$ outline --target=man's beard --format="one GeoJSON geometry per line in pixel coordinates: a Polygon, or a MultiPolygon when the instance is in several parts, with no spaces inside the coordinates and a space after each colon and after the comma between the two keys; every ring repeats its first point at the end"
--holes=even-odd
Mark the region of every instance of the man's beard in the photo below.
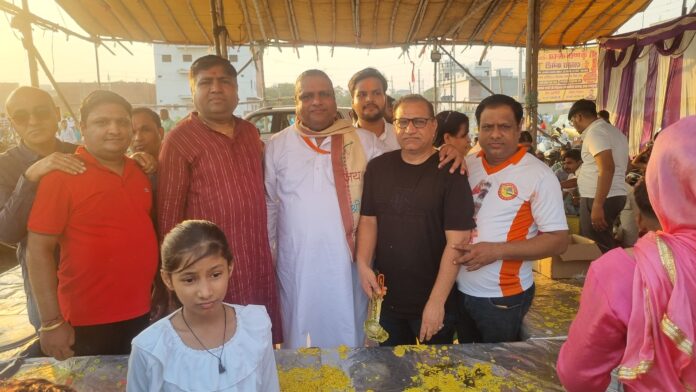
{"type": "Polygon", "coordinates": [[[372,122],[377,121],[383,118],[384,116],[384,109],[378,109],[378,112],[374,114],[366,115],[363,111],[363,116],[359,118],[361,121],[372,122]]]}

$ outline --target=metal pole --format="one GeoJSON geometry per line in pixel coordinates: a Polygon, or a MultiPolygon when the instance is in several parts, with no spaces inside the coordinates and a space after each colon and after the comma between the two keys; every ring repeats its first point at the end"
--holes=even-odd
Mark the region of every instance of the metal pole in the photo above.
{"type": "Polygon", "coordinates": [[[34,53],[28,48],[33,47],[33,37],[31,23],[29,18],[30,14],[28,0],[22,0],[23,13],[19,27],[23,34],[23,43],[27,51],[29,70],[32,87],[39,87],[38,70],[36,60],[34,53]]]}
{"type": "Polygon", "coordinates": [[[99,89],[103,88],[102,87],[101,82],[100,71],[100,67],[98,51],[99,45],[97,40],[96,39],[94,43],[95,53],[96,68],[97,76],[97,81],[99,89]]]}
{"type": "Polygon", "coordinates": [[[439,46],[440,50],[442,50],[446,55],[450,57],[450,59],[466,73],[471,79],[475,81],[480,85],[488,92],[492,95],[495,94],[493,91],[480,80],[473,75],[466,67],[461,64],[447,51],[441,46],[439,46]]]}
{"type": "Polygon", "coordinates": [[[687,11],[687,0],[683,0],[682,12],[682,16],[686,15],[687,11]]]}
{"type": "Polygon", "coordinates": [[[523,90],[522,85],[523,63],[522,58],[523,48],[519,48],[518,61],[518,79],[517,92],[518,90],[517,97],[518,101],[522,101],[522,92],[523,90]]]}
{"type": "Polygon", "coordinates": [[[540,0],[528,0],[528,17],[526,47],[526,92],[525,105],[527,109],[527,121],[528,129],[532,136],[533,146],[536,146],[537,122],[538,122],[537,115],[538,104],[537,79],[539,39],[539,22],[540,0]]]}
{"type": "Polygon", "coordinates": [[[433,104],[435,113],[439,112],[438,111],[438,102],[437,81],[437,67],[438,63],[434,62],[434,92],[433,90],[434,95],[434,99],[433,104]]]}

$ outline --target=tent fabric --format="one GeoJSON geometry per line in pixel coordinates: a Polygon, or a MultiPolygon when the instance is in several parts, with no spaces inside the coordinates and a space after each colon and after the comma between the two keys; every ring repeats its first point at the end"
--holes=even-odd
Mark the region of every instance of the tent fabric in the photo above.
{"type": "MultiPolygon", "coordinates": [[[[528,1],[519,0],[223,0],[223,11],[225,26],[232,44],[270,44],[347,46],[369,48],[392,47],[420,43],[437,38],[448,44],[472,44],[522,46],[526,45],[526,34],[528,1]]],[[[56,0],[87,33],[93,36],[144,42],[163,42],[175,44],[213,45],[211,0],[56,0]]],[[[601,36],[610,35],[632,16],[646,8],[651,0],[569,0],[559,1],[541,0],[540,30],[542,47],[550,48],[582,44],[601,36]]]]}
{"type": "Polygon", "coordinates": [[[635,157],[652,138],[655,133],[684,117],[696,113],[696,101],[693,97],[696,92],[694,85],[696,81],[696,39],[696,12],[662,24],[638,31],[600,39],[598,108],[608,110],[611,114],[616,126],[629,137],[629,154],[635,157]]]}

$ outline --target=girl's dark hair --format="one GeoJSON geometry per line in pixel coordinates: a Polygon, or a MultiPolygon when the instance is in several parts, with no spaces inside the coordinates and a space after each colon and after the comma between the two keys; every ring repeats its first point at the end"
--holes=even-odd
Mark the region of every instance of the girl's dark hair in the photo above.
{"type": "Polygon", "coordinates": [[[189,267],[200,260],[209,256],[221,256],[231,264],[233,259],[226,237],[223,231],[212,222],[201,220],[187,220],[176,225],[165,237],[163,241],[161,250],[162,270],[169,273],[177,272],[185,269],[189,267]]]}
{"type": "Polygon", "coordinates": [[[469,118],[465,114],[455,111],[442,111],[436,115],[438,125],[436,139],[435,137],[434,145],[440,147],[444,142],[444,135],[449,134],[454,137],[458,135],[461,124],[465,124],[467,130],[465,136],[469,131],[469,118]]]}
{"type": "Polygon", "coordinates": [[[633,197],[638,208],[640,213],[646,216],[654,219],[658,219],[654,211],[649,198],[646,184],[644,180],[639,180],[637,184],[634,187],[633,197]]]}

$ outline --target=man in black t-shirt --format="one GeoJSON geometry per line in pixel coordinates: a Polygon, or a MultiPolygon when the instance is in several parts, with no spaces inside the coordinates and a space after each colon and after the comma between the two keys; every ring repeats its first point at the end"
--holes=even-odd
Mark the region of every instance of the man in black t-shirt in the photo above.
{"type": "Polygon", "coordinates": [[[394,123],[401,148],[373,159],[368,165],[365,175],[360,221],[358,226],[356,258],[362,286],[369,297],[381,294],[372,265],[374,257],[374,269],[384,274],[388,293],[384,298],[380,319],[381,326],[389,333],[389,339],[381,345],[415,344],[417,340],[433,344],[452,344],[456,306],[452,290],[459,268],[452,262],[459,254],[450,244],[468,243],[471,230],[475,227],[472,195],[466,176],[438,169],[439,159],[433,144],[437,126],[432,105],[420,95],[408,95],[397,101],[394,107],[394,123]]]}

